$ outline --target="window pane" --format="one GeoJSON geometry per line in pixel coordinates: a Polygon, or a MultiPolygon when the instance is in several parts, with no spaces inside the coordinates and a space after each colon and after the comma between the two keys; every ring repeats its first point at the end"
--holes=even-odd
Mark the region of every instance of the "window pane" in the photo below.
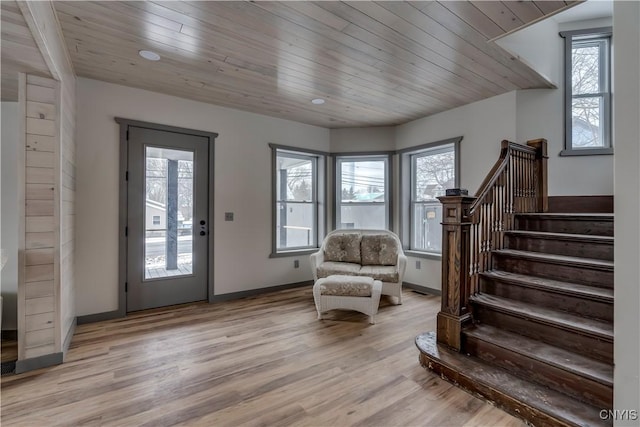
{"type": "Polygon", "coordinates": [[[313,201],[313,159],[293,156],[288,156],[285,154],[278,154],[277,159],[276,184],[277,200],[302,201],[313,201]]]}
{"type": "MultiPolygon", "coordinates": [[[[341,201],[354,203],[363,202],[385,202],[385,161],[340,161],[341,173],[341,201]]],[[[382,220],[384,224],[384,215],[382,220]]]]}
{"type": "Polygon", "coordinates": [[[581,97],[572,99],[572,144],[574,148],[604,147],[603,130],[601,124],[601,120],[603,108],[603,101],[602,97],[581,97]]]}
{"type": "Polygon", "coordinates": [[[298,248],[315,246],[314,215],[315,204],[311,203],[297,203],[277,202],[276,237],[277,249],[298,248]]]}
{"type": "Polygon", "coordinates": [[[572,94],[592,94],[601,92],[600,83],[600,66],[601,44],[598,42],[574,42],[572,50],[572,94]]]}
{"type": "Polygon", "coordinates": [[[441,253],[442,241],[442,228],[441,224],[442,218],[442,205],[438,202],[430,202],[428,203],[417,203],[413,204],[412,223],[411,248],[417,250],[421,250],[430,252],[441,253]]]}
{"type": "Polygon", "coordinates": [[[378,206],[370,205],[344,204],[340,208],[340,223],[337,228],[375,229],[386,229],[386,205],[382,204],[378,206]]]}
{"type": "Polygon", "coordinates": [[[442,152],[430,155],[416,155],[414,159],[413,180],[413,201],[419,201],[434,200],[436,197],[445,195],[445,189],[455,187],[455,155],[453,146],[450,151],[442,152]]]}

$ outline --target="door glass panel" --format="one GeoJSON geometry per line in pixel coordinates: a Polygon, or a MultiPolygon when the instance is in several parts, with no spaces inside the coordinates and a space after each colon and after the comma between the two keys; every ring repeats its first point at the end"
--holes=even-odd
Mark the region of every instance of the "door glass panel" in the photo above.
{"type": "Polygon", "coordinates": [[[193,271],[193,208],[194,204],[193,181],[193,152],[146,146],[145,151],[145,267],[144,280],[185,275],[191,275],[193,271]]]}

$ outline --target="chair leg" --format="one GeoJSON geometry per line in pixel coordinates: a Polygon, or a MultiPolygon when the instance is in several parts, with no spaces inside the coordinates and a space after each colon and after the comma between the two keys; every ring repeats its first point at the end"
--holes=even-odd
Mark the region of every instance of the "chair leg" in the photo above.
{"type": "Polygon", "coordinates": [[[369,323],[371,324],[375,324],[375,317],[376,316],[372,315],[370,316],[369,317],[369,323]]]}

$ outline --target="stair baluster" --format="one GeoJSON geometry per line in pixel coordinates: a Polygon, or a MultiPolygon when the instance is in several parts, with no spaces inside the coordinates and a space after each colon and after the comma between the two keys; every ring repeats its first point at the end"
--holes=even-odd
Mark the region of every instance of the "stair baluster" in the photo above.
{"type": "Polygon", "coordinates": [[[483,182],[475,197],[461,196],[450,196],[438,197],[443,206],[442,306],[438,318],[438,341],[459,351],[461,347],[461,331],[470,322],[468,298],[478,292],[479,273],[492,270],[492,250],[503,249],[504,231],[513,229],[514,213],[545,212],[547,207],[546,166],[547,152],[545,139],[528,141],[527,146],[504,140],[501,144],[501,155],[483,182]]]}

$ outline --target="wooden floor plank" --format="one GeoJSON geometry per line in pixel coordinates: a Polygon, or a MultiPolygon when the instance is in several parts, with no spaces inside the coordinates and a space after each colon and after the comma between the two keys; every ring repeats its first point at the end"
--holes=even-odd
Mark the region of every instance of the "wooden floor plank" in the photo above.
{"type": "Polygon", "coordinates": [[[367,316],[355,312],[334,310],[328,313],[325,320],[317,321],[311,288],[306,287],[237,300],[213,304],[199,303],[139,312],[122,319],[78,326],[64,365],[2,378],[2,424],[14,426],[41,425],[154,425],[301,425],[499,425],[508,426],[523,425],[520,421],[456,388],[419,366],[414,338],[425,330],[434,330],[440,298],[404,291],[403,305],[396,306],[383,297],[375,325],[369,325],[367,316]]]}

